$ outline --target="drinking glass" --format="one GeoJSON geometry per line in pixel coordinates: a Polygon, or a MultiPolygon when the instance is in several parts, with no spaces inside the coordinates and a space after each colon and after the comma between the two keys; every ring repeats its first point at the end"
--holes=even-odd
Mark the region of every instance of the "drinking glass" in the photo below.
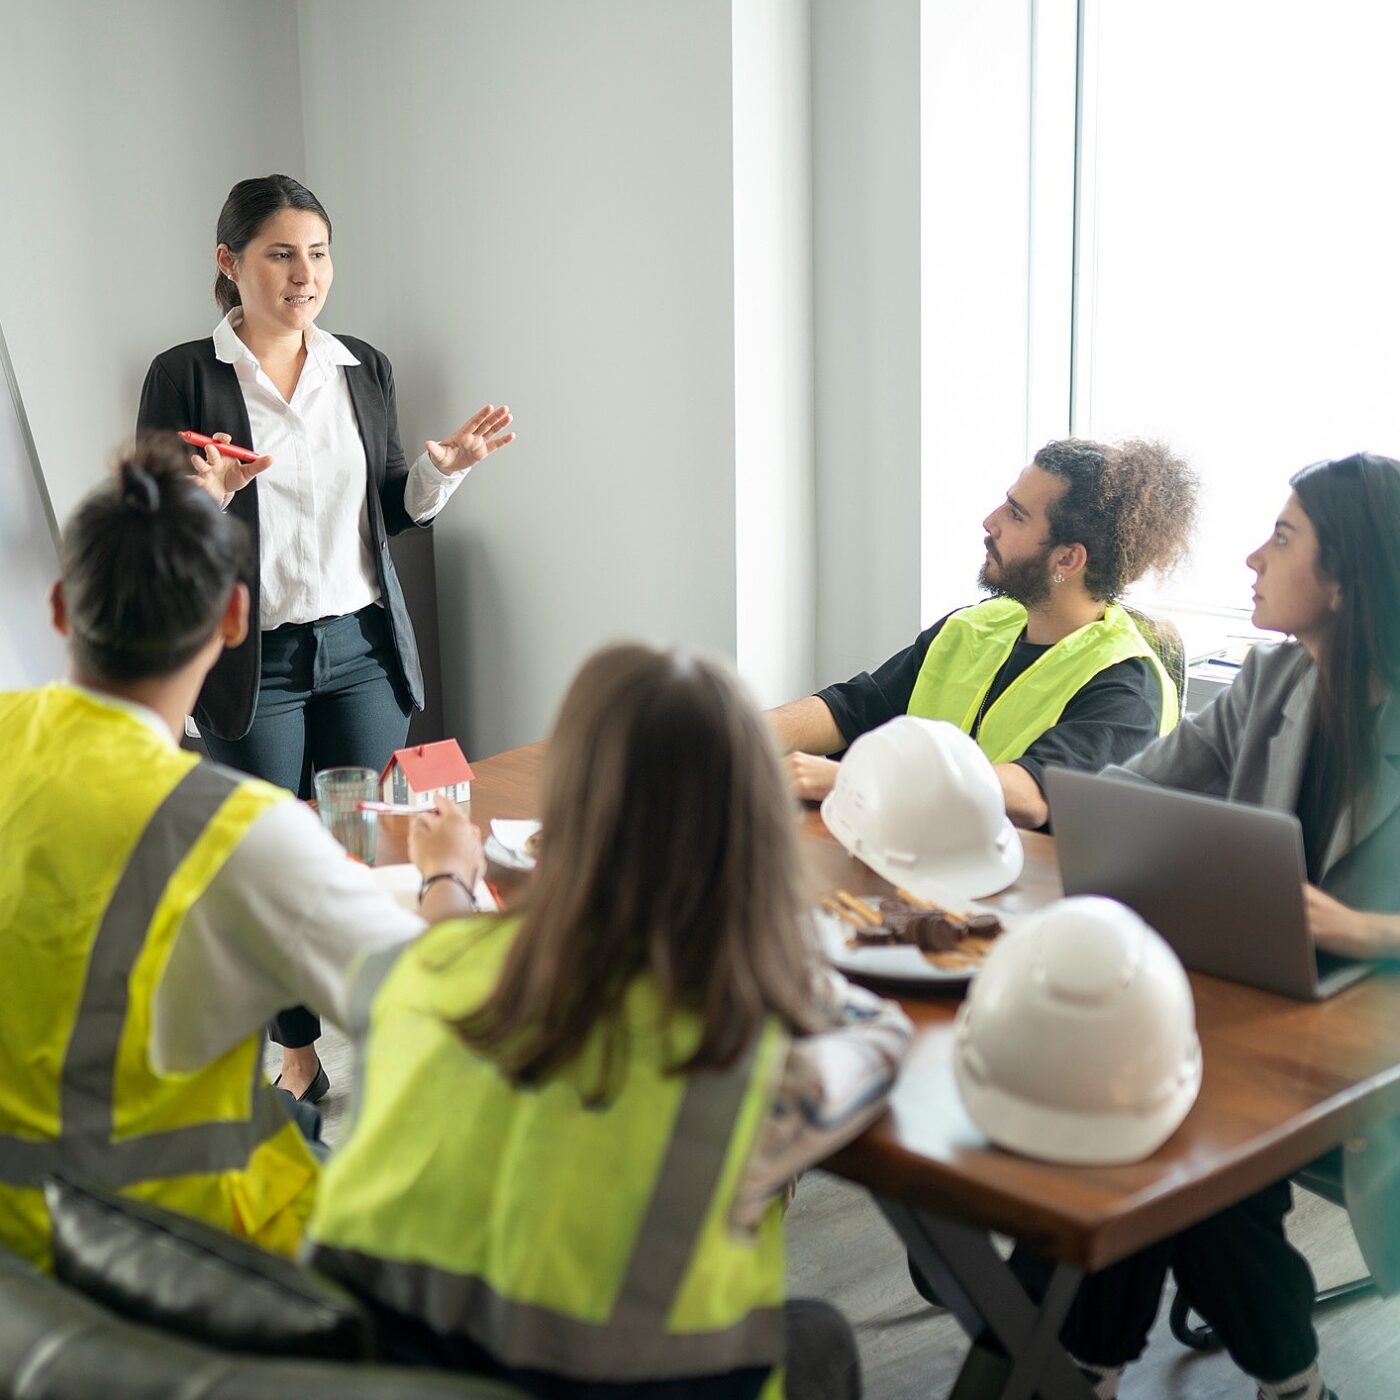
{"type": "Polygon", "coordinates": [[[322,822],[351,855],[367,864],[373,864],[376,848],[377,818],[375,813],[357,810],[357,803],[379,799],[379,775],[374,769],[352,766],[341,766],[318,771],[314,777],[314,789],[322,822]]]}

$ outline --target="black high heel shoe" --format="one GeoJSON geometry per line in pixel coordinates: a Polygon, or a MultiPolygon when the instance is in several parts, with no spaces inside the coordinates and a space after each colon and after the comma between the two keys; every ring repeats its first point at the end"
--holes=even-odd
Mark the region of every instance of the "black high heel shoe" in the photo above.
{"type": "MultiPolygon", "coordinates": [[[[330,1081],[323,1065],[318,1059],[316,1073],[306,1088],[300,1095],[296,1096],[297,1102],[306,1102],[314,1105],[320,1102],[328,1093],[330,1086],[330,1081]]],[[[274,1087],[280,1087],[281,1076],[280,1073],[274,1083],[274,1087]]]]}

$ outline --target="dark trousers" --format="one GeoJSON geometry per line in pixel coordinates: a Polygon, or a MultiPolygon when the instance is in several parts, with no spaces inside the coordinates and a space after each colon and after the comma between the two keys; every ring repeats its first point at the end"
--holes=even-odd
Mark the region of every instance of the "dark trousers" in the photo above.
{"type": "MultiPolygon", "coordinates": [[[[770,1372],[758,1368],[713,1376],[664,1381],[623,1383],[575,1381],[537,1371],[507,1370],[497,1365],[489,1355],[466,1338],[438,1335],[422,1323],[368,1301],[376,1314],[384,1358],[400,1364],[443,1368],[507,1380],[538,1400],[756,1400],[770,1372]]],[[[837,1309],[818,1300],[796,1299],[783,1305],[787,1351],[785,1391],[790,1400],[858,1400],[862,1393],[858,1354],[851,1326],[837,1309]]]]}
{"type": "MultiPolygon", "coordinates": [[[[332,766],[353,765],[380,769],[406,740],[411,707],[383,608],[374,603],[354,614],[303,624],[290,624],[261,633],[262,660],[258,700],[250,732],[233,742],[204,735],[212,759],[290,790],[303,799],[311,797],[311,772],[332,766]]],[[[320,1035],[320,1020],[304,1007],[282,1011],[268,1029],[273,1042],[293,1049],[311,1045],[320,1035]]]]}
{"type": "MultiPolygon", "coordinates": [[[[1214,1329],[1238,1367],[1248,1376],[1266,1382],[1279,1382],[1308,1368],[1318,1357],[1318,1343],[1311,1319],[1316,1285],[1307,1262],[1285,1238],[1283,1220],[1292,1207],[1292,1189],[1286,1179],[1157,1245],[1084,1278],[1061,1334],[1066,1349],[1079,1361],[1111,1368],[1126,1365],[1142,1354],[1159,1308],[1168,1268],[1193,1307],[1214,1329]]],[[[1018,1247],[1010,1262],[1026,1290],[1038,1299],[1049,1278],[1049,1265],[1018,1247]]]]}

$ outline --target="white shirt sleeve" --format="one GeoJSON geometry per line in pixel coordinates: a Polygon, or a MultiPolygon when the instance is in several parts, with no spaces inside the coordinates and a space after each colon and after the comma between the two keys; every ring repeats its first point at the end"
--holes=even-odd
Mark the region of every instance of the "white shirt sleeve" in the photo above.
{"type": "Polygon", "coordinates": [[[262,813],[189,912],[180,930],[153,1001],[150,1053],[153,1066],[162,1074],[195,1071],[236,1045],[282,1009],[303,1003],[341,1028],[347,1024],[351,968],[361,954],[412,940],[426,925],[381,889],[364,867],[349,860],[312,811],[299,802],[280,802],[262,813]]]}
{"type": "Polygon", "coordinates": [[[439,471],[425,450],[410,467],[405,487],[405,509],[412,519],[420,524],[430,521],[441,511],[450,497],[470,473],[471,467],[450,476],[439,471]]]}

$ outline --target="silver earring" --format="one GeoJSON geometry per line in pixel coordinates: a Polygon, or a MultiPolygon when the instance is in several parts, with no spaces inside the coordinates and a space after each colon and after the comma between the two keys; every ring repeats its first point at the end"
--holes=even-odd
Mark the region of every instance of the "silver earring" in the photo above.
{"type": "Polygon", "coordinates": [[[1062,584],[1065,580],[1063,575],[1060,571],[1056,571],[1052,577],[1052,582],[1055,584],[1062,584]]]}

